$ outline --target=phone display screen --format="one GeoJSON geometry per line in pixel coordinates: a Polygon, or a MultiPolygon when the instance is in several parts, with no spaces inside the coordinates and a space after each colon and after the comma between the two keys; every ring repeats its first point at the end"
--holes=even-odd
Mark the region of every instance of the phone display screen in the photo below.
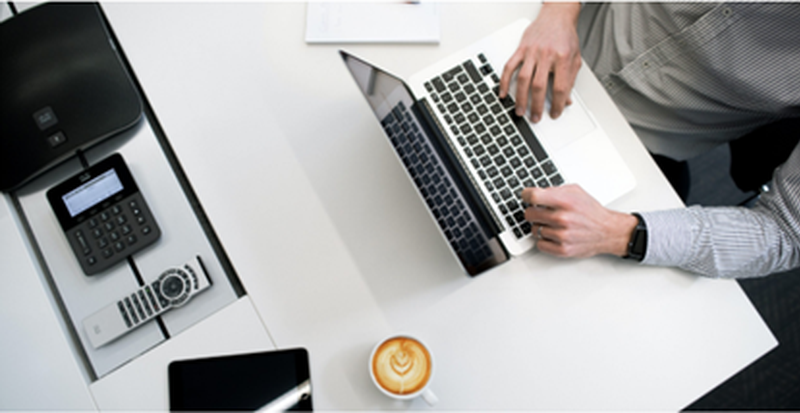
{"type": "Polygon", "coordinates": [[[189,360],[174,361],[169,366],[169,379],[170,411],[196,411],[211,410],[220,411],[241,410],[254,411],[258,410],[273,411],[293,410],[308,411],[312,410],[310,379],[307,352],[304,348],[189,360]]]}
{"type": "Polygon", "coordinates": [[[73,217],[107,199],[123,189],[122,182],[114,169],[110,169],[99,175],[82,185],[62,196],[62,199],[71,217],[73,217]]]}

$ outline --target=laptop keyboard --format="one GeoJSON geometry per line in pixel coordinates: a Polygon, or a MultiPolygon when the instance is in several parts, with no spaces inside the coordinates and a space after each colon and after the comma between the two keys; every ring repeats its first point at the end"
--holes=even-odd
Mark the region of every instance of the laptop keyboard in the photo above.
{"type": "Polygon", "coordinates": [[[507,226],[519,240],[531,233],[531,224],[526,221],[520,197],[523,188],[557,186],[564,183],[562,176],[524,119],[514,114],[514,100],[510,97],[499,99],[499,78],[483,54],[478,54],[479,68],[471,59],[424,83],[437,109],[445,120],[469,162],[475,169],[483,187],[507,226]]]}
{"type": "Polygon", "coordinates": [[[381,122],[391,142],[429,207],[443,232],[453,248],[469,266],[477,266],[490,258],[494,255],[488,245],[487,239],[443,168],[437,154],[425,139],[404,104],[400,102],[381,122]]]}

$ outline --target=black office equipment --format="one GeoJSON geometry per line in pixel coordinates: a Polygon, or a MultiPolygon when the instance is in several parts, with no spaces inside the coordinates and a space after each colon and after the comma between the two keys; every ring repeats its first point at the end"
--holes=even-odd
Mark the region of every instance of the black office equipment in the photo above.
{"type": "Polygon", "coordinates": [[[120,154],[114,154],[89,168],[71,177],[47,191],[47,198],[84,273],[88,275],[94,275],[114,265],[155,242],[160,236],[161,232],[131,173],[120,154]]]}
{"type": "Polygon", "coordinates": [[[34,7],[0,23],[0,138],[0,191],[10,191],[81,150],[136,124],[142,116],[142,103],[128,73],[123,66],[101,16],[100,6],[90,3],[49,3],[34,7]]]}
{"type": "Polygon", "coordinates": [[[309,411],[313,410],[312,403],[308,353],[303,348],[187,360],[172,361],[168,367],[169,385],[170,411],[201,411],[208,410],[221,411],[250,410],[277,411],[290,410],[309,411]]]}

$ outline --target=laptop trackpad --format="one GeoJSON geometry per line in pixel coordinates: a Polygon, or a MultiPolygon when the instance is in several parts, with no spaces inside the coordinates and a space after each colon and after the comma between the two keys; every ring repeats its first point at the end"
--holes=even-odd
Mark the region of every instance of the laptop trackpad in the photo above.
{"type": "Polygon", "coordinates": [[[573,92],[572,97],[573,102],[571,106],[566,107],[559,118],[555,120],[551,118],[549,114],[550,108],[550,102],[548,98],[545,104],[545,111],[540,122],[532,126],[534,132],[543,143],[545,147],[548,151],[555,152],[567,146],[578,139],[591,133],[596,127],[594,122],[579,98],[573,92]]]}

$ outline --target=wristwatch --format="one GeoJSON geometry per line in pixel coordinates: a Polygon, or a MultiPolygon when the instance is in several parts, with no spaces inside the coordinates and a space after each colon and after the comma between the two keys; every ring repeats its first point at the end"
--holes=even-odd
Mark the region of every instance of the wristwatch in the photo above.
{"type": "Polygon", "coordinates": [[[635,213],[631,214],[636,217],[638,222],[631,235],[627,249],[627,254],[622,258],[635,260],[640,262],[644,259],[647,249],[647,228],[645,222],[639,213],[635,213]]]}

